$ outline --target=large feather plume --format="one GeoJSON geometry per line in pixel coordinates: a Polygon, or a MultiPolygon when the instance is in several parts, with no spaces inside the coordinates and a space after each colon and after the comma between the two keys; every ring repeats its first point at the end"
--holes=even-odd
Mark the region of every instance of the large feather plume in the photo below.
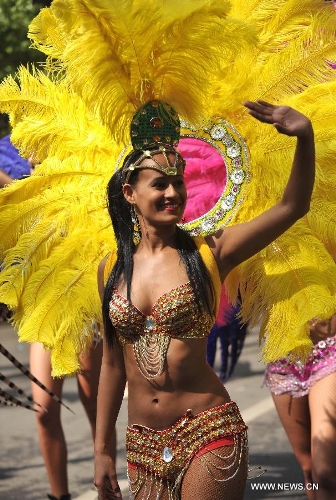
{"type": "Polygon", "coordinates": [[[41,72],[30,73],[23,67],[19,70],[20,86],[11,78],[1,84],[0,97],[2,109],[10,112],[14,127],[12,139],[25,156],[31,156],[41,161],[30,178],[18,181],[1,190],[0,221],[0,254],[3,261],[1,274],[0,297],[14,312],[12,322],[18,330],[20,341],[41,342],[52,352],[54,376],[80,370],[80,353],[91,345],[93,334],[92,321],[100,322],[100,303],[96,284],[98,263],[115,245],[106,206],[106,185],[114,170],[114,165],[120,150],[112,141],[107,129],[91,116],[79,97],[63,82],[54,82],[41,72]]]}
{"type": "MultiPolygon", "coordinates": [[[[234,299],[239,283],[243,300],[242,317],[255,325],[262,317],[261,332],[261,339],[266,339],[263,351],[263,358],[266,362],[277,359],[288,352],[296,359],[302,359],[308,355],[311,344],[309,334],[308,321],[313,318],[327,319],[336,311],[336,268],[335,264],[336,252],[335,226],[336,222],[336,173],[335,168],[336,146],[335,128],[336,124],[336,81],[310,87],[304,92],[289,97],[286,102],[310,117],[314,126],[317,160],[317,172],[310,212],[268,248],[240,266],[228,279],[227,285],[234,299]]],[[[294,143],[292,138],[280,136],[272,129],[265,130],[258,124],[254,124],[253,129],[244,131],[249,138],[252,176],[247,195],[233,223],[241,222],[259,214],[263,210],[277,202],[281,196],[289,173],[294,151],[294,143]]]]}
{"type": "Polygon", "coordinates": [[[243,46],[253,44],[256,40],[253,27],[235,19],[226,19],[231,3],[221,0],[214,0],[177,3],[155,0],[144,2],[128,0],[121,2],[117,0],[54,0],[50,9],[44,9],[30,26],[30,35],[35,45],[49,56],[49,69],[57,71],[61,67],[66,71],[66,77],[92,113],[100,117],[118,143],[129,141],[129,125],[134,112],[147,101],[157,99],[168,102],[186,119],[191,123],[199,124],[207,115],[209,98],[212,91],[212,76],[220,67],[228,65],[243,46]],[[46,27],[51,18],[53,30],[68,41],[60,55],[60,43],[56,44],[55,53],[50,49],[51,37],[46,27]],[[202,93],[198,86],[202,81],[202,93]]]}
{"type": "Polygon", "coordinates": [[[16,182],[0,191],[0,258],[3,262],[0,278],[0,300],[10,305],[14,312],[13,321],[23,341],[40,341],[52,351],[53,375],[60,376],[80,369],[79,355],[92,341],[92,321],[100,322],[100,308],[96,282],[98,262],[115,246],[105,200],[106,186],[122,148],[129,140],[129,124],[135,110],[150,99],[160,99],[169,102],[187,122],[196,125],[216,115],[230,122],[247,141],[251,159],[251,175],[244,201],[230,224],[249,220],[279,200],[288,177],[296,140],[280,135],[273,129],[257,122],[248,116],[241,103],[247,99],[262,99],[289,104],[311,117],[315,130],[317,157],[317,176],[310,213],[266,249],[233,271],[226,283],[233,299],[240,285],[243,298],[243,318],[255,323],[261,320],[261,337],[265,339],[263,358],[265,362],[290,353],[295,357],[305,357],[311,346],[307,324],[312,317],[326,318],[336,311],[335,288],[335,211],[336,103],[335,72],[327,62],[336,62],[335,17],[331,6],[322,0],[253,0],[249,2],[214,0],[89,0],[54,0],[50,8],[42,10],[30,25],[29,33],[33,46],[48,55],[44,68],[20,68],[16,79],[8,78],[0,85],[0,110],[10,114],[13,127],[12,140],[24,157],[33,156],[40,164],[31,178],[16,182]]]}

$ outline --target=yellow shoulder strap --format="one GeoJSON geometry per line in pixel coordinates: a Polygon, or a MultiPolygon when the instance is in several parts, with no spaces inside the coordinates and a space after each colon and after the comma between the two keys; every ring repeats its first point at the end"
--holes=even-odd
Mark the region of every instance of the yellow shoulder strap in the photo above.
{"type": "Polygon", "coordinates": [[[216,261],[212,252],[205,240],[203,236],[197,236],[193,238],[200,253],[202,259],[209,273],[212,283],[214,291],[215,296],[215,300],[214,317],[216,317],[218,312],[222,285],[216,261]]]}
{"type": "Polygon", "coordinates": [[[106,283],[113,268],[115,264],[117,259],[117,255],[116,252],[111,252],[108,256],[105,264],[104,271],[104,285],[106,285],[106,283]]]}

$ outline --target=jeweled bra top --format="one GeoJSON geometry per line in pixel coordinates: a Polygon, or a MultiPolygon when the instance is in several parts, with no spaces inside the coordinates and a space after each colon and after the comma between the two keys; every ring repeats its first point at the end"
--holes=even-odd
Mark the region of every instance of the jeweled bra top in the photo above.
{"type": "MultiPolygon", "coordinates": [[[[211,251],[203,238],[199,237],[194,239],[211,277],[215,294],[215,302],[214,315],[210,315],[204,308],[198,308],[191,284],[188,282],[172,289],[161,296],[154,305],[149,316],[144,314],[125,297],[121,295],[115,286],[109,305],[109,315],[119,341],[121,345],[132,344],[137,363],[142,374],[149,379],[162,373],[167,352],[171,338],[185,339],[190,338],[203,338],[208,335],[214,322],[218,306],[221,284],[216,263],[211,251]]],[[[111,257],[105,267],[105,275],[106,279],[115,261],[115,257],[111,257]]]]}
{"type": "Polygon", "coordinates": [[[213,324],[213,318],[203,309],[199,310],[195,300],[193,291],[189,282],[172,289],[159,298],[152,308],[151,315],[147,316],[142,313],[139,309],[118,293],[115,287],[109,306],[109,315],[112,323],[116,331],[119,341],[123,345],[136,342],[141,335],[152,334],[168,335],[173,338],[201,338],[207,336],[213,324]]]}

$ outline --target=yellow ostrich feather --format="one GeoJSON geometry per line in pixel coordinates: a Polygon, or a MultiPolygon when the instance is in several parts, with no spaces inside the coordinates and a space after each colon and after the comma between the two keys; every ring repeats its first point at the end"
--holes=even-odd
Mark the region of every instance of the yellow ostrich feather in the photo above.
{"type": "Polygon", "coordinates": [[[259,52],[263,59],[269,54],[273,52],[278,52],[286,45],[296,39],[299,39],[306,36],[306,31],[310,26],[312,21],[318,21],[320,29],[327,26],[333,18],[331,5],[324,9],[322,0],[303,0],[299,3],[295,0],[281,0],[277,2],[273,2],[266,0],[263,2],[258,2],[257,6],[253,7],[250,2],[243,7],[236,2],[233,2],[234,6],[232,13],[236,18],[247,19],[256,26],[259,34],[259,52]]]}
{"type": "MultiPolygon", "coordinates": [[[[87,158],[91,155],[97,156],[100,151],[105,155],[116,158],[119,150],[116,154],[116,146],[112,141],[109,132],[87,109],[79,96],[72,91],[67,83],[63,81],[54,81],[42,72],[33,68],[31,74],[27,68],[20,67],[17,74],[18,82],[10,76],[0,84],[0,103],[2,111],[9,113],[13,127],[11,139],[24,157],[33,156],[40,164],[46,157],[55,157],[61,160],[75,153],[79,157],[87,158]]],[[[100,159],[96,158],[98,164],[100,159]]]]}
{"type": "Polygon", "coordinates": [[[319,200],[321,199],[312,202],[312,208],[306,218],[307,219],[307,223],[316,237],[318,237],[334,261],[336,261],[335,227],[336,223],[335,207],[336,205],[335,201],[330,202],[327,200],[319,200]]]}
{"type": "Polygon", "coordinates": [[[71,157],[61,162],[53,158],[47,159],[37,169],[33,176],[9,186],[0,193],[5,200],[0,209],[0,231],[1,237],[0,254],[4,256],[1,277],[0,298],[14,310],[13,323],[18,330],[20,340],[33,342],[42,341],[47,348],[53,349],[54,375],[58,375],[79,369],[79,354],[92,342],[92,333],[81,338],[83,331],[93,332],[88,326],[91,321],[100,319],[100,302],[96,284],[98,263],[115,246],[105,200],[106,183],[111,174],[111,164],[101,162],[95,172],[91,162],[82,162],[76,157],[71,157]],[[66,319],[62,318],[64,309],[70,314],[66,319]]]}
{"type": "MultiPolygon", "coordinates": [[[[254,30],[241,21],[226,19],[230,3],[217,0],[186,2],[184,8],[172,9],[164,1],[152,0],[146,3],[134,1],[68,1],[54,0],[50,9],[56,16],[59,9],[73,13],[65,20],[65,16],[60,16],[60,33],[67,32],[68,40],[63,52],[55,62],[55,70],[64,67],[66,77],[94,115],[99,115],[119,143],[129,141],[128,127],[135,110],[149,100],[158,99],[169,102],[189,123],[201,123],[208,111],[208,100],[212,91],[209,69],[214,72],[224,64],[229,64],[241,47],[255,42],[254,30]],[[202,93],[199,92],[199,81],[202,81],[202,93]],[[188,82],[186,86],[186,71],[188,82]]],[[[30,29],[30,35],[37,46],[43,50],[49,15],[43,10],[30,29]]],[[[49,55],[51,50],[48,46],[46,51],[49,55]]],[[[50,59],[49,68],[54,63],[50,59]]]]}
{"type": "MultiPolygon", "coordinates": [[[[335,137],[336,115],[336,81],[311,86],[305,91],[291,96],[286,100],[289,104],[311,117],[314,126],[317,158],[317,173],[310,212],[268,248],[239,267],[227,280],[227,286],[232,297],[236,296],[238,283],[243,297],[242,317],[253,324],[261,320],[261,339],[265,340],[262,355],[264,362],[272,361],[289,353],[293,358],[302,359],[308,355],[311,344],[307,322],[314,317],[324,319],[332,315],[336,309],[336,294],[335,281],[336,277],[335,254],[336,195],[335,190],[336,177],[335,166],[336,148],[335,137]]],[[[294,150],[294,143],[291,138],[279,136],[271,129],[263,132],[258,123],[252,130],[247,130],[248,124],[246,120],[240,127],[249,139],[252,178],[248,188],[248,195],[232,223],[242,222],[256,215],[279,200],[289,173],[294,150]]]]}
{"type": "MultiPolygon", "coordinates": [[[[93,335],[81,336],[91,320],[100,321],[100,301],[97,289],[97,270],[100,260],[114,245],[109,225],[105,227],[99,225],[99,219],[93,216],[89,219],[85,205],[78,207],[77,201],[71,213],[73,219],[69,222],[69,213],[65,215],[62,226],[60,218],[57,219],[57,227],[54,244],[52,244],[50,235],[42,232],[46,224],[41,224],[41,228],[35,229],[33,238],[28,234],[23,235],[7,257],[10,262],[17,262],[15,273],[8,267],[10,282],[3,285],[0,289],[1,296],[9,303],[10,288],[15,286],[18,303],[14,305],[13,324],[18,328],[20,341],[40,342],[59,353],[60,358],[56,365],[60,367],[65,363],[63,370],[72,363],[79,370],[78,355],[89,346],[93,335]],[[69,345],[63,337],[74,339],[73,346],[69,353],[63,346],[69,345]],[[41,240],[37,242],[39,230],[40,229],[41,240]],[[78,217],[81,221],[81,227],[78,227],[78,217]],[[42,247],[38,253],[37,245],[42,247]],[[95,230],[95,239],[91,237],[95,230]]],[[[46,213],[46,216],[50,230],[50,214],[46,213]]],[[[54,375],[60,374],[54,367],[54,375]]],[[[6,279],[6,268],[2,276],[6,279]]],[[[54,352],[54,360],[58,359],[54,352]]]]}
{"type": "Polygon", "coordinates": [[[19,238],[18,243],[7,251],[2,264],[2,268],[0,292],[3,301],[8,305],[10,309],[15,310],[19,307],[20,298],[27,281],[32,273],[36,270],[36,261],[39,262],[43,260],[49,252],[51,247],[60,243],[60,239],[56,233],[56,227],[51,226],[49,222],[37,224],[34,228],[34,238],[32,239],[29,232],[24,234],[19,238]]]}
{"type": "Polygon", "coordinates": [[[242,120],[247,115],[239,103],[248,100],[262,99],[280,103],[287,102],[290,95],[297,94],[316,84],[335,80],[335,71],[326,62],[336,62],[336,49],[334,29],[336,16],[331,9],[323,8],[321,0],[304,0],[300,3],[286,0],[279,2],[268,0],[257,2],[258,6],[252,6],[249,2],[242,6],[241,2],[234,0],[232,14],[253,24],[260,40],[257,45],[244,47],[230,67],[226,67],[224,73],[218,75],[219,80],[216,84],[216,100],[210,101],[212,114],[226,117],[229,121],[237,119],[237,115],[242,114],[242,120]]]}
{"type": "Polygon", "coordinates": [[[242,319],[251,321],[251,326],[256,324],[262,318],[260,333],[260,340],[266,340],[263,347],[262,355],[264,362],[273,361],[289,353],[292,359],[303,359],[308,355],[312,345],[309,336],[308,322],[313,318],[325,319],[331,316],[336,309],[336,267],[334,261],[317,238],[308,231],[305,227],[304,221],[300,221],[284,235],[257,256],[244,263],[236,273],[228,278],[227,285],[230,293],[235,294],[237,285],[239,283],[242,296],[242,319]]]}
{"type": "Polygon", "coordinates": [[[135,110],[148,100],[157,99],[169,102],[188,123],[198,125],[218,115],[230,122],[246,140],[251,156],[251,174],[245,198],[230,224],[249,220],[279,200],[289,173],[296,139],[286,137],[252,119],[241,104],[244,100],[261,98],[294,106],[311,118],[315,129],[317,160],[317,175],[310,213],[267,248],[232,272],[226,281],[231,297],[235,298],[239,285],[243,298],[243,318],[254,324],[261,321],[262,358],[265,362],[290,354],[294,359],[306,357],[311,345],[307,323],[312,317],[326,318],[336,311],[335,272],[336,240],[335,236],[336,72],[326,63],[336,61],[335,18],[331,6],[320,0],[254,0],[250,2],[214,0],[123,0],[54,0],[50,8],[43,9],[30,25],[29,34],[33,46],[48,55],[44,68],[19,68],[16,79],[8,77],[0,86],[0,110],[10,114],[13,129],[12,140],[25,157],[32,155],[41,163],[29,179],[17,182],[0,191],[0,257],[4,262],[0,277],[0,300],[14,307],[13,319],[21,340],[40,341],[52,351],[53,375],[57,376],[78,371],[80,354],[92,341],[92,320],[100,322],[100,308],[96,282],[97,264],[115,245],[105,201],[106,186],[122,149],[129,141],[129,124],[135,110]]]}

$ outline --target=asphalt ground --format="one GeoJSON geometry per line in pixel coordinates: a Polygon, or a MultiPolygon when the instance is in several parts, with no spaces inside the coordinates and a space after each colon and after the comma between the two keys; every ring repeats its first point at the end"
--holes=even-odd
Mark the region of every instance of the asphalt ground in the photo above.
{"type": "MultiPolygon", "coordinates": [[[[244,500],[260,500],[283,499],[300,500],[306,498],[302,488],[302,475],[274,409],[272,400],[267,389],[262,387],[264,367],[259,360],[258,329],[254,329],[248,333],[243,351],[233,377],[226,385],[232,399],[236,401],[249,428],[249,460],[251,469],[258,467],[266,471],[261,477],[252,479],[259,472],[252,469],[246,488],[244,500]]],[[[1,431],[0,462],[0,500],[41,500],[46,498],[49,488],[43,461],[39,450],[34,412],[21,408],[0,406],[0,427],[1,431]]],[[[63,399],[75,414],[62,408],[62,420],[68,446],[68,472],[70,489],[74,500],[96,500],[97,495],[93,485],[93,452],[89,425],[78,397],[76,380],[74,376],[65,381],[63,399]]],[[[118,446],[117,457],[117,470],[124,500],[128,500],[124,438],[127,421],[127,395],[126,393],[119,415],[117,425],[118,446]]],[[[29,345],[18,343],[15,331],[8,324],[0,323],[0,343],[7,349],[22,363],[28,367],[29,345]]],[[[18,385],[30,393],[30,381],[0,353],[0,371],[18,385]]],[[[0,381],[0,387],[6,389],[4,383],[0,381]]]]}

